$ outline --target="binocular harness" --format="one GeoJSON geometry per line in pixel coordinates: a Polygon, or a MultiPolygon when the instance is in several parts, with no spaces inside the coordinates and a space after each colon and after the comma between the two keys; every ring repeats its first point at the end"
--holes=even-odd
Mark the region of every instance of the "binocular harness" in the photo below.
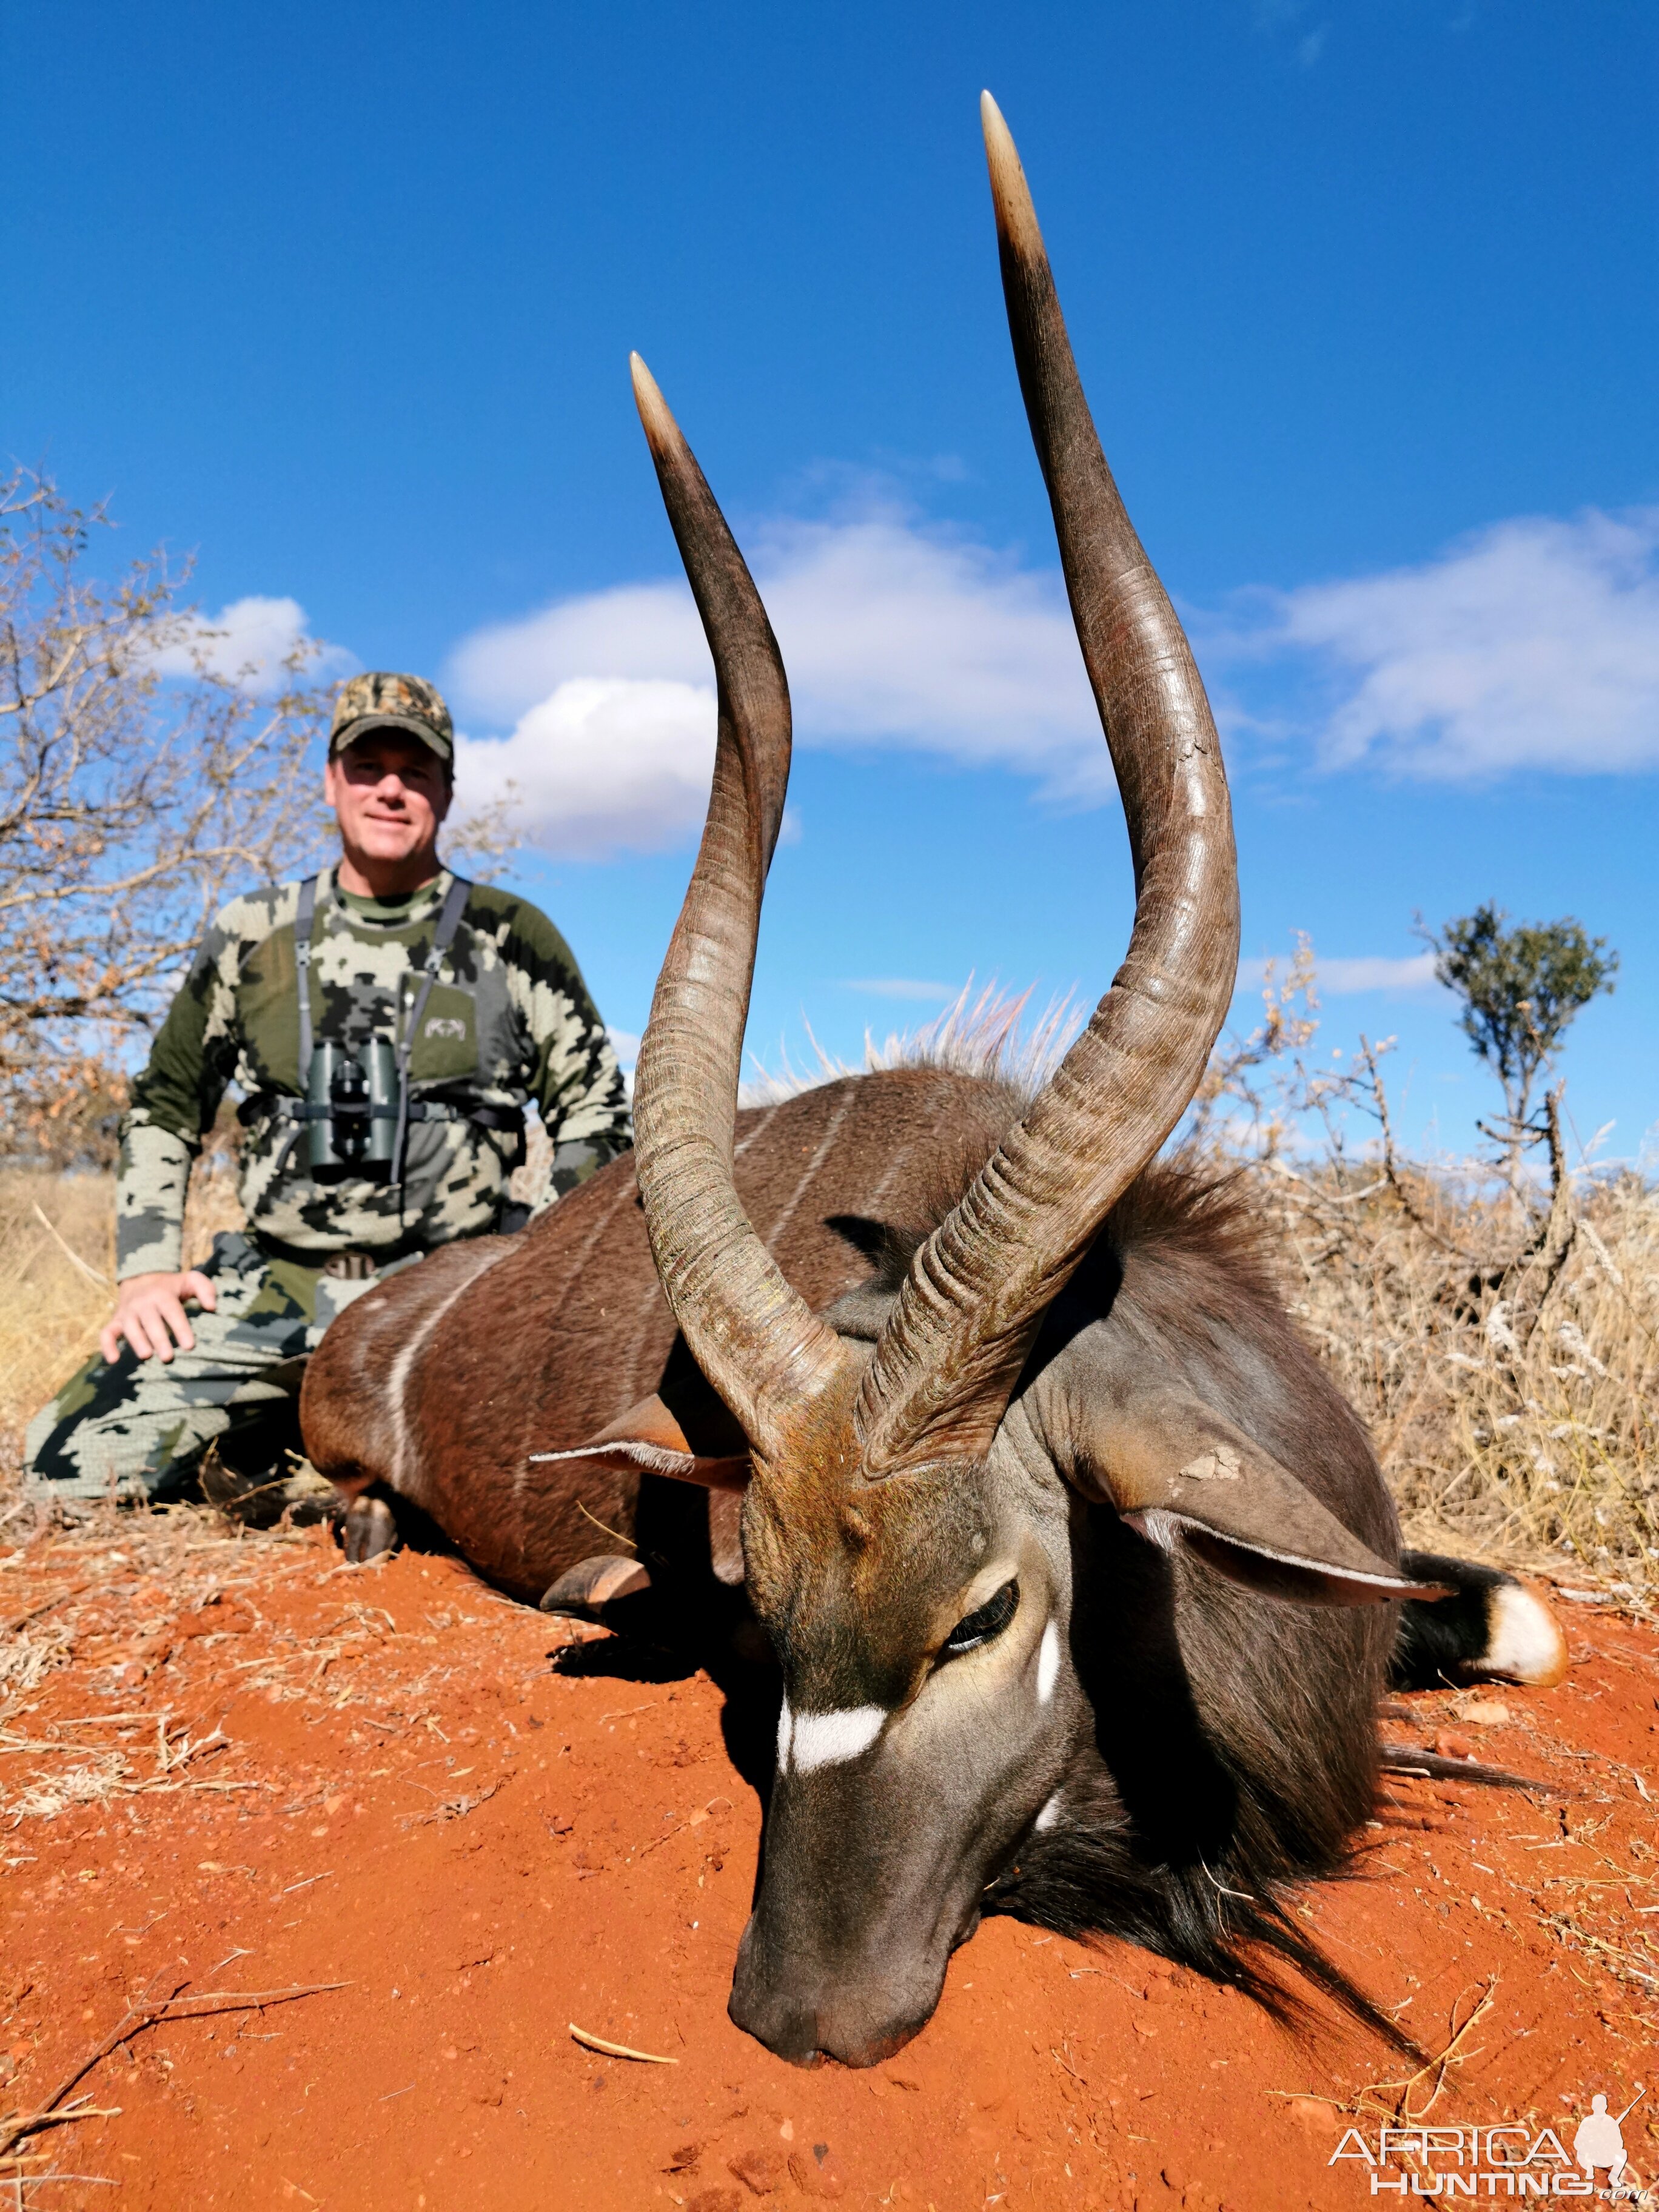
{"type": "Polygon", "coordinates": [[[453,878],[441,910],[411,1009],[396,1044],[377,1038],[355,1048],[314,1040],[309,990],[318,877],[313,875],[301,884],[295,925],[299,1025],[299,1071],[304,1097],[260,1093],[245,1102],[238,1115],[246,1123],[270,1113],[298,1124],[289,1143],[306,1129],[307,1168],[312,1180],[325,1183],[353,1179],[402,1186],[410,1121],[468,1120],[487,1127],[523,1131],[523,1113],[483,1105],[459,1107],[447,1101],[410,1097],[409,1070],[413,1048],[441,961],[458,928],[471,886],[465,879],[453,878]]]}

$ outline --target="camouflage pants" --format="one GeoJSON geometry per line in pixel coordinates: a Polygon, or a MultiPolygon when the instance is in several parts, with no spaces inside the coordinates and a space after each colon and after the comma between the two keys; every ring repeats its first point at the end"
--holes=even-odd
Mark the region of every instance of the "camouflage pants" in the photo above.
{"type": "Polygon", "coordinates": [[[306,1360],[334,1316],[378,1279],[345,1280],[265,1256],[240,1232],[219,1234],[204,1269],[216,1286],[217,1310],[190,1314],[196,1347],[167,1363],[141,1361],[125,1344],[113,1364],[96,1354],[30,1425],[26,1446],[25,1492],[34,1502],[114,1497],[164,1501],[183,1492],[209,1444],[217,1440],[228,1458],[242,1449],[275,1458],[282,1440],[298,1435],[293,1411],[306,1360]]]}

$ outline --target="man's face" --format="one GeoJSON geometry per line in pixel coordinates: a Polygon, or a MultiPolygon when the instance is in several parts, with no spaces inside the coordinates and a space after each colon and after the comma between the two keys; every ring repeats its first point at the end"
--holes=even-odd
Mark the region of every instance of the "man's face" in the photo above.
{"type": "Polygon", "coordinates": [[[391,864],[404,861],[432,848],[451,804],[451,785],[440,758],[416,737],[394,728],[370,729],[328,761],[325,774],[325,798],[336,813],[347,851],[391,864]]]}

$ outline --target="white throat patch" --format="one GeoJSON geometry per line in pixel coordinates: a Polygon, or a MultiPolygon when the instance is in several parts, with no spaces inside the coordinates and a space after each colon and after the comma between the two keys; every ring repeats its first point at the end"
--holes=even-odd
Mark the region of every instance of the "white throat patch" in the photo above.
{"type": "Polygon", "coordinates": [[[818,1714],[793,1715],[786,1697],[780,1712],[777,1747],[778,1771],[807,1771],[857,1758],[874,1743],[889,1716],[885,1708],[870,1705],[818,1714]]]}

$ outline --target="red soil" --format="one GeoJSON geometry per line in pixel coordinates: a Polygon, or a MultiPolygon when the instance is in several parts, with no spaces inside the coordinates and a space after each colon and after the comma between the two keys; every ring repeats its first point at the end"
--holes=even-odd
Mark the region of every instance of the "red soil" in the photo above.
{"type": "MultiPolygon", "coordinates": [[[[1342,2207],[1371,2201],[1364,2165],[1328,2162],[1357,2106],[1364,2128],[1400,2106],[1407,2066],[1340,2025],[1299,2044],[1240,1999],[1118,1944],[1094,1949],[995,1921],[957,1954],[935,2021],[899,2057],[869,2073],[787,2069],[728,2023],[725,1996],[755,1874],[758,1808],[724,1748],[721,1692],[705,1675],[659,1683],[553,1673],[562,1629],[495,1598],[451,1561],[413,1556],[346,1571],[321,1537],[200,1547],[203,1561],[161,1571],[131,1539],[29,1548],[0,1580],[0,1621],[91,1583],[36,1624],[72,1629],[68,1656],[0,1724],[0,2109],[34,2112],[135,2004],[187,1991],[251,1992],[343,1983],[294,2002],[148,2027],[80,2085],[106,2115],[28,2137],[21,2166],[0,2166],[0,2199],[60,2208],[294,2207],[739,2212],[825,2198],[868,2207],[1342,2207]],[[115,1791],[65,1810],[18,1810],[19,1795],[101,1765],[115,1791]],[[655,2066],[597,2055],[572,2039],[569,2024],[675,2061],[655,2066]]],[[[1511,2119],[1570,2132],[1598,2089],[1620,2110],[1650,2078],[1659,1990],[1653,1778],[1659,1711],[1653,1634],[1609,1613],[1571,1607],[1575,1670],[1559,1690],[1416,1697],[1401,1736],[1480,1753],[1578,1793],[1559,1799],[1405,1781],[1354,1881],[1310,1893],[1304,1915],[1334,1957],[1438,2055],[1485,1996],[1491,2003],[1446,2066],[1410,2086],[1410,2110],[1448,2126],[1511,2119]]],[[[1650,2177],[1659,2144],[1651,2099],[1626,2124],[1633,2165],[1650,2177]]]]}

